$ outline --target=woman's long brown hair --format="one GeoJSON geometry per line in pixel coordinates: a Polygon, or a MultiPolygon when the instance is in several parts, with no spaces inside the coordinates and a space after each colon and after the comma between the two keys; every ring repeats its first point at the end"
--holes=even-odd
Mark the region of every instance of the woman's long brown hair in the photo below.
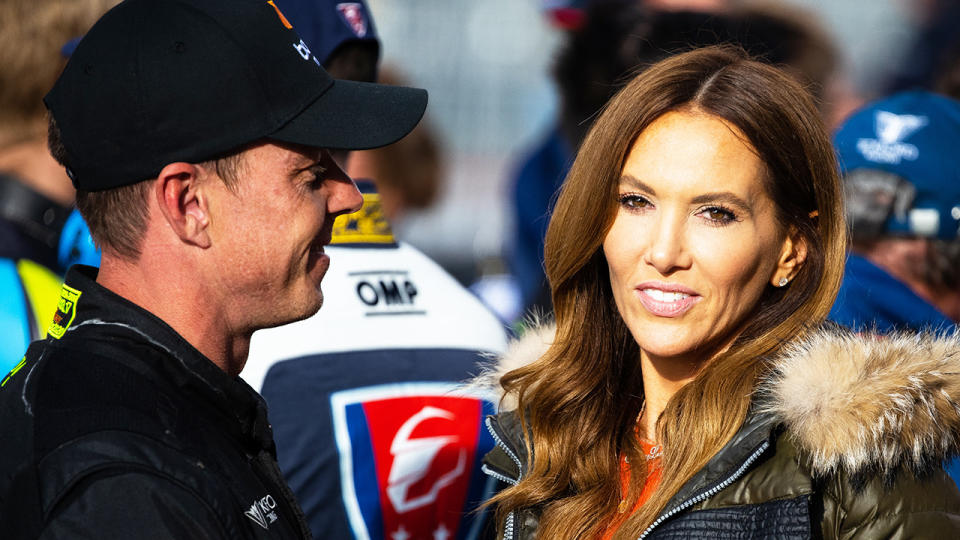
{"type": "MultiPolygon", "coordinates": [[[[834,154],[818,111],[806,91],[778,69],[746,58],[742,51],[727,47],[710,47],[678,55],[651,66],[625,86],[606,107],[582,145],[557,202],[546,237],[545,261],[554,303],[557,331],[555,342],[537,362],[506,374],[500,382],[506,391],[516,394],[520,411],[525,411],[524,436],[534,463],[521,482],[494,497],[500,524],[511,510],[538,505],[543,508],[538,538],[596,538],[623,516],[616,512],[621,498],[619,458],[625,454],[632,463],[644,463],[634,429],[644,399],[638,346],[616,310],[601,244],[616,215],[617,186],[627,154],[640,132],[667,111],[686,110],[720,117],[740,129],[766,166],[766,188],[774,201],[780,226],[801,236],[807,245],[807,259],[788,288],[767,287],[758,305],[742,323],[733,345],[710,360],[697,377],[674,395],[657,421],[657,439],[663,447],[661,484],[643,506],[620,525],[615,538],[637,538],[665,508],[670,498],[732,438],[746,417],[757,382],[771,358],[786,341],[799,337],[827,316],[841,282],[846,240],[842,196],[834,154]]],[[[645,480],[645,470],[634,470],[626,497],[629,509],[634,507],[645,480]]]]}

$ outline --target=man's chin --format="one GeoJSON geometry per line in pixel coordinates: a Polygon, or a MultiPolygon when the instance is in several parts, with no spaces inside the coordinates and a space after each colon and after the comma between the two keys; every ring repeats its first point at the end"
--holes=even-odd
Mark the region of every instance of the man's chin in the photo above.
{"type": "Polygon", "coordinates": [[[293,322],[305,319],[310,317],[317,313],[321,309],[324,299],[323,294],[318,285],[315,291],[315,296],[311,302],[305,302],[302,309],[294,319],[288,322],[293,322]]]}
{"type": "Polygon", "coordinates": [[[323,295],[318,286],[315,290],[315,298],[299,303],[295,306],[289,306],[297,308],[280,314],[275,321],[271,321],[266,325],[260,328],[271,328],[276,327],[306,319],[317,313],[323,304],[323,295]]]}

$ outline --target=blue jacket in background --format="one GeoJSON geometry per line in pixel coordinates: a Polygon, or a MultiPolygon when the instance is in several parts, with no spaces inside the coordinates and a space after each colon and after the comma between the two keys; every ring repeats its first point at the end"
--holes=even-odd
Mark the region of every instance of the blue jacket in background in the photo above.
{"type": "Polygon", "coordinates": [[[844,278],[836,301],[829,315],[830,320],[860,332],[869,331],[884,333],[899,330],[942,330],[953,331],[955,323],[897,279],[865,258],[851,253],[846,264],[844,278]]]}
{"type": "Polygon", "coordinates": [[[571,166],[574,156],[570,145],[558,129],[554,129],[543,143],[527,156],[522,162],[513,181],[513,207],[514,229],[507,255],[509,267],[519,286],[524,310],[536,305],[549,304],[549,290],[547,286],[543,263],[544,241],[555,196],[571,166]]]}

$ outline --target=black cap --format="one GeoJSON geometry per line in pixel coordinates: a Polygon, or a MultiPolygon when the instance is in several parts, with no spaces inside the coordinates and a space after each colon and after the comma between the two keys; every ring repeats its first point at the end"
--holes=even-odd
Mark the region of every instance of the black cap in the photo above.
{"type": "Polygon", "coordinates": [[[387,145],[403,137],[420,121],[427,103],[426,90],[337,80],[328,75],[273,2],[262,0],[126,0],[104,15],[81,40],[62,74],[44,100],[59,128],[71,177],[76,188],[96,192],[156,177],[165,165],[176,161],[196,162],[214,158],[252,141],[267,139],[333,149],[367,149],[387,145]]]}

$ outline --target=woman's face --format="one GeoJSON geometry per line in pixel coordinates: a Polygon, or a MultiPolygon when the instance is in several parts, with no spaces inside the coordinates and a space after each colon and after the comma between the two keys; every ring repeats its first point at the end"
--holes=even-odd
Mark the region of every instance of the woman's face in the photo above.
{"type": "Polygon", "coordinates": [[[747,314],[754,308],[766,287],[784,277],[790,277],[791,241],[776,219],[774,204],[763,185],[764,166],[738,128],[714,116],[685,112],[670,112],[660,117],[640,134],[627,158],[619,184],[616,218],[602,245],[609,268],[610,281],[618,310],[642,351],[649,358],[680,358],[699,364],[731,342],[747,314]]]}

